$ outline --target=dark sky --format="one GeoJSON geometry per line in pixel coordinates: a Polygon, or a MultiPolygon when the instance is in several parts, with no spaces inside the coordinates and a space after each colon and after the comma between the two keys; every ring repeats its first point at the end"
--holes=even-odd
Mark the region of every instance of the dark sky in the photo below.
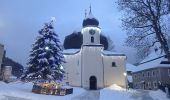
{"type": "Polygon", "coordinates": [[[123,46],[122,47],[125,37],[126,39],[126,33],[122,31],[121,26],[121,14],[117,7],[116,0],[0,0],[0,43],[4,44],[7,52],[7,56],[24,65],[26,65],[27,60],[28,58],[29,52],[31,49],[31,45],[35,40],[35,38],[38,34],[38,30],[42,28],[44,22],[48,22],[52,16],[56,18],[55,26],[55,30],[59,35],[61,42],[63,42],[65,36],[72,33],[73,31],[82,29],[81,28],[82,22],[84,18],[85,9],[89,10],[90,3],[92,7],[92,12],[94,16],[98,19],[103,32],[107,36],[111,36],[109,37],[113,40],[117,50],[120,52],[126,53],[128,57],[130,62],[133,62],[133,52],[129,53],[129,49],[123,46]]]}

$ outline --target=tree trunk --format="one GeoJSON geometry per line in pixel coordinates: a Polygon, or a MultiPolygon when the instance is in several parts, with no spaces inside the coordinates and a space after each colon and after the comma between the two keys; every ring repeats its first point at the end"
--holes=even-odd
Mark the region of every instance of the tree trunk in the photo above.
{"type": "Polygon", "coordinates": [[[155,30],[156,36],[158,39],[160,43],[162,48],[163,48],[164,52],[167,57],[168,61],[170,61],[170,56],[168,44],[166,39],[161,30],[161,28],[162,27],[158,26],[157,22],[153,22],[154,27],[152,28],[155,30]]]}

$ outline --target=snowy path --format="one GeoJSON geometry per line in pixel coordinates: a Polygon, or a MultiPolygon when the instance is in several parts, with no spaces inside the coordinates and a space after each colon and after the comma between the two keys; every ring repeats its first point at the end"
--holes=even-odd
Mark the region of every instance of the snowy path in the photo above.
{"type": "Polygon", "coordinates": [[[149,91],[147,90],[137,90],[137,93],[134,94],[130,97],[136,99],[142,98],[139,100],[155,100],[149,95],[149,91]]]}
{"type": "Polygon", "coordinates": [[[100,96],[100,91],[98,90],[94,90],[96,91],[87,91],[73,98],[72,100],[99,100],[100,96]]]}
{"type": "Polygon", "coordinates": [[[31,100],[29,99],[21,98],[17,97],[9,96],[2,96],[4,97],[0,98],[0,100],[31,100]]]}

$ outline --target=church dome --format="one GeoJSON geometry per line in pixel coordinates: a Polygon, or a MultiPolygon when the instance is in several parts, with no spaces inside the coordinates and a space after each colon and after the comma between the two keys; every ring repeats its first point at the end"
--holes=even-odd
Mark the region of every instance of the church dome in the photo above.
{"type": "Polygon", "coordinates": [[[85,19],[83,21],[82,25],[83,27],[90,26],[94,26],[98,27],[99,25],[99,21],[93,16],[91,11],[91,7],[90,6],[90,11],[88,16],[87,17],[85,12],[85,19]]]}
{"type": "Polygon", "coordinates": [[[99,22],[96,18],[92,17],[88,17],[84,19],[83,22],[82,26],[84,27],[89,26],[97,26],[95,27],[99,26],[99,22]]]}

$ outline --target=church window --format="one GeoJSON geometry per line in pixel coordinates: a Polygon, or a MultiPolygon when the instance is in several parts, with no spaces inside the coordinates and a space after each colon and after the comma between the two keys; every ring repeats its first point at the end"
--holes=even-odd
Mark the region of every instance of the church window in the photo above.
{"type": "Polygon", "coordinates": [[[112,62],[112,67],[116,67],[116,63],[114,62],[112,62]]]}
{"type": "Polygon", "coordinates": [[[94,37],[91,37],[91,43],[94,43],[94,37]]]}

